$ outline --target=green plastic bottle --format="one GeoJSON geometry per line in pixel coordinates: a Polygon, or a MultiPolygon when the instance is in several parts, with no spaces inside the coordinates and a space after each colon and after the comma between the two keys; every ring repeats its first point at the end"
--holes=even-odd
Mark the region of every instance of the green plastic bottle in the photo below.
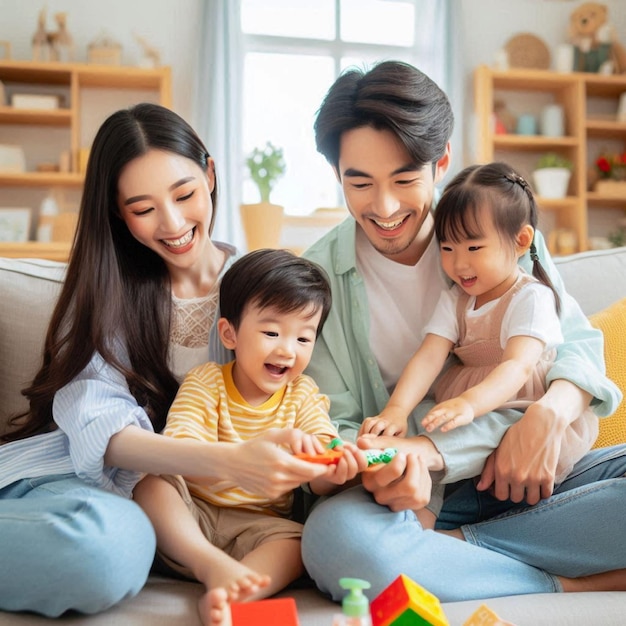
{"type": "Polygon", "coordinates": [[[369,601],[362,590],[370,588],[370,583],[364,580],[355,578],[340,578],[339,583],[342,588],[348,590],[342,601],[342,613],[334,615],[333,626],[371,626],[371,619],[369,601]]]}

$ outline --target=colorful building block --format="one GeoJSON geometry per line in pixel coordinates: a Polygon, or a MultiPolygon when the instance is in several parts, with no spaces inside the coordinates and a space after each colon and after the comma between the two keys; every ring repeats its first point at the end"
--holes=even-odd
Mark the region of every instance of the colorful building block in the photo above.
{"type": "Polygon", "coordinates": [[[482,603],[474,612],[462,626],[514,626],[513,624],[504,621],[486,605],[482,603]]]}
{"type": "Polygon", "coordinates": [[[297,613],[295,600],[292,598],[273,598],[254,602],[242,603],[232,603],[231,608],[232,626],[299,626],[299,622],[297,613]]]}
{"type": "Polygon", "coordinates": [[[373,626],[449,626],[449,623],[442,609],[438,598],[416,583],[405,575],[401,574],[371,602],[370,608],[373,626]]]}

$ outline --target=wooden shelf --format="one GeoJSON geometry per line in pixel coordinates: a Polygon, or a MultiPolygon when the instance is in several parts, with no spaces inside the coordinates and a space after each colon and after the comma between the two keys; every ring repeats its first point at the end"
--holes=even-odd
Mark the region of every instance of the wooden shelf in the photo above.
{"type": "Polygon", "coordinates": [[[72,117],[71,111],[67,109],[44,110],[18,109],[8,106],[0,106],[0,124],[29,125],[70,126],[72,117]]]}
{"type": "Polygon", "coordinates": [[[589,153],[588,142],[592,139],[612,139],[626,144],[626,122],[617,121],[615,114],[604,114],[612,109],[617,110],[617,103],[622,93],[626,92],[626,75],[610,76],[581,72],[561,73],[544,70],[513,69],[505,71],[495,70],[486,66],[476,68],[474,80],[475,111],[477,116],[477,158],[481,163],[505,158],[525,176],[531,175],[534,157],[546,152],[555,152],[569,158],[575,165],[569,187],[569,197],[557,200],[537,198],[539,209],[553,214],[556,229],[571,229],[577,238],[579,251],[587,249],[589,212],[596,207],[621,208],[626,210],[626,199],[588,191],[587,170],[596,155],[589,153]],[[526,91],[531,93],[527,101],[532,103],[534,94],[538,93],[563,107],[565,117],[566,137],[503,135],[494,133],[492,122],[495,100],[514,103],[518,112],[526,91]]]}
{"type": "Polygon", "coordinates": [[[33,186],[40,187],[44,186],[55,187],[61,186],[66,187],[78,187],[82,186],[84,179],[83,174],[72,172],[65,173],[57,172],[28,172],[20,173],[6,172],[4,173],[0,171],[0,187],[5,186],[33,186]]]}
{"type": "MultiPolygon", "coordinates": [[[[23,138],[28,167],[34,170],[40,153],[49,155],[58,145],[59,161],[61,151],[69,149],[71,163],[69,172],[0,172],[0,188],[22,188],[27,189],[54,188],[63,193],[63,189],[80,190],[84,182],[84,174],[79,171],[79,155],[92,134],[99,119],[110,114],[111,102],[120,101],[120,108],[136,103],[138,99],[154,101],[171,108],[171,71],[169,67],[147,69],[136,67],[95,65],[80,63],[67,63],[0,60],[0,79],[5,85],[8,91],[62,95],[64,108],[45,110],[19,109],[5,105],[0,106],[0,143],[3,143],[2,134],[8,128],[5,143],[16,144],[15,137],[23,138]],[[89,89],[104,89],[115,93],[105,98],[84,92],[89,89]],[[44,127],[55,128],[55,132],[26,132],[22,133],[23,127],[44,127]],[[41,144],[50,139],[53,143],[39,150],[41,144]],[[98,106],[103,99],[102,111],[98,106]],[[89,112],[83,109],[89,105],[89,112]],[[146,94],[136,92],[151,92],[146,94]]],[[[70,243],[2,243],[0,245],[0,256],[45,258],[67,261],[70,243]]],[[[37,203],[41,201],[41,194],[39,190],[37,203]]],[[[32,216],[37,220],[37,211],[32,216]]]]}

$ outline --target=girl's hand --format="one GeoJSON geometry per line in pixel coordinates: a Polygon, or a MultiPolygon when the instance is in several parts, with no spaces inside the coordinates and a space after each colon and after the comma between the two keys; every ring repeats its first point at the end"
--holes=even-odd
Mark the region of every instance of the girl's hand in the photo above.
{"type": "Polygon", "coordinates": [[[467,401],[460,397],[456,397],[445,401],[432,408],[422,420],[422,425],[427,432],[431,432],[439,427],[442,432],[453,430],[459,426],[468,424],[472,422],[475,416],[473,408],[467,401]]]}
{"type": "Polygon", "coordinates": [[[358,436],[365,434],[392,436],[402,436],[406,435],[407,429],[407,416],[405,416],[387,411],[383,411],[379,416],[365,418],[359,431],[358,436]]]}

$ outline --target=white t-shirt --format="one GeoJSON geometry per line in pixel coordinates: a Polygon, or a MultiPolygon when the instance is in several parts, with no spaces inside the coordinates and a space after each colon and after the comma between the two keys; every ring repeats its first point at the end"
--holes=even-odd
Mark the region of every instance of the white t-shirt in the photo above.
{"type": "MultiPolygon", "coordinates": [[[[553,293],[547,286],[540,283],[531,283],[526,285],[514,296],[503,317],[500,335],[500,345],[504,349],[508,340],[514,336],[528,336],[536,338],[545,343],[545,349],[548,350],[562,343],[563,339],[560,322],[556,311],[553,293]]],[[[432,318],[425,327],[424,332],[438,335],[446,338],[455,343],[460,338],[456,311],[457,303],[461,290],[456,285],[441,294],[432,318]]],[[[466,318],[480,318],[495,307],[500,298],[489,302],[474,311],[475,297],[471,297],[467,303],[466,318]]]]}
{"type": "Polygon", "coordinates": [[[370,320],[369,335],[370,346],[376,358],[386,388],[391,393],[408,361],[425,337],[424,327],[431,317],[441,292],[449,288],[440,267],[439,246],[434,236],[417,264],[409,266],[392,261],[377,251],[369,242],[361,229],[356,230],[356,251],[357,269],[364,281],[367,296],[370,320]]]}

